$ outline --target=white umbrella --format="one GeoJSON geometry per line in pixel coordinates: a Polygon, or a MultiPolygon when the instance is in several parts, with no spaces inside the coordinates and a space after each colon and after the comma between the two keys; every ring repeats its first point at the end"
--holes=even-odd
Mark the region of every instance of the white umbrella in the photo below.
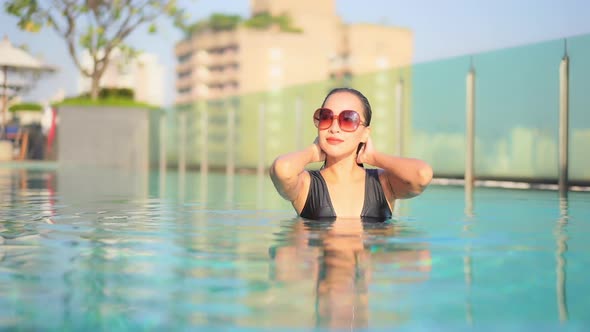
{"type": "Polygon", "coordinates": [[[0,67],[3,78],[1,86],[3,90],[3,97],[2,120],[0,124],[2,130],[0,137],[4,136],[4,130],[8,99],[9,89],[13,93],[17,92],[21,89],[30,85],[23,81],[15,81],[9,83],[8,76],[8,72],[17,72],[23,74],[40,74],[44,72],[53,72],[55,69],[42,63],[42,62],[31,55],[24,50],[13,46],[5,35],[3,40],[0,43],[0,67]]]}

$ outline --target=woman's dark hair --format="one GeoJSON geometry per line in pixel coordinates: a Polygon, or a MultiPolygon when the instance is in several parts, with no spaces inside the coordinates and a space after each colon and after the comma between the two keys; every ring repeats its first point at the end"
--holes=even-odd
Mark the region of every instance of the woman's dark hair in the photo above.
{"type": "Polygon", "coordinates": [[[324,106],[328,98],[332,95],[336,93],[343,92],[347,92],[353,94],[358,97],[361,102],[363,106],[363,111],[365,118],[365,122],[366,126],[369,126],[371,121],[372,113],[371,107],[369,102],[367,98],[359,91],[355,89],[346,87],[338,87],[340,88],[335,88],[330,91],[326,96],[322,104],[322,108],[324,106]]]}
{"type": "MultiPolygon", "coordinates": [[[[338,87],[340,88],[335,88],[330,91],[326,96],[322,104],[323,108],[328,98],[332,95],[336,93],[343,92],[347,92],[352,94],[359,98],[363,106],[363,111],[365,118],[365,124],[367,127],[370,125],[372,114],[371,106],[367,98],[359,91],[355,89],[346,87],[338,87]]],[[[359,152],[360,152],[364,145],[364,143],[360,142],[357,148],[357,156],[359,152]]],[[[363,165],[359,163],[356,163],[362,167],[363,165]]],[[[326,165],[324,161],[324,165],[322,168],[326,165]]]]}

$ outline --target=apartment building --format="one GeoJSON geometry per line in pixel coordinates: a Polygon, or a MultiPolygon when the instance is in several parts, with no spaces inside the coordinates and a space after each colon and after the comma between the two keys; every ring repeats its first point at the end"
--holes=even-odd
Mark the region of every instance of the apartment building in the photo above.
{"type": "Polygon", "coordinates": [[[238,25],[234,29],[221,31],[203,30],[177,43],[175,49],[177,59],[176,76],[176,104],[181,105],[207,100],[264,91],[274,91],[285,87],[319,81],[336,80],[345,84],[347,79],[358,75],[410,64],[413,56],[413,34],[409,29],[373,24],[345,24],[337,14],[335,0],[251,0],[251,17],[262,14],[274,16],[288,15],[295,31],[286,31],[276,24],[264,29],[259,29],[238,25]]]}

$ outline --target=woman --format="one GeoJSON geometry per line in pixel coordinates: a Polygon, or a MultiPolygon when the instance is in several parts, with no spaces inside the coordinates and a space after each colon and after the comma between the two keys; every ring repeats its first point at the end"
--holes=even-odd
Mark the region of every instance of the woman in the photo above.
{"type": "Polygon", "coordinates": [[[432,179],[432,169],[428,164],[420,160],[386,155],[375,150],[370,137],[371,107],[366,97],[359,91],[349,88],[336,88],[329,92],[322,105],[314,114],[314,123],[318,129],[318,135],[313,144],[303,150],[280,156],[274,161],[270,169],[270,176],[277,190],[283,197],[291,202],[298,215],[307,219],[359,218],[385,220],[391,217],[395,200],[413,197],[420,194],[432,179]],[[306,164],[324,161],[324,166],[318,171],[305,170],[306,164]],[[377,167],[377,169],[366,169],[362,166],[366,164],[377,167]]]}

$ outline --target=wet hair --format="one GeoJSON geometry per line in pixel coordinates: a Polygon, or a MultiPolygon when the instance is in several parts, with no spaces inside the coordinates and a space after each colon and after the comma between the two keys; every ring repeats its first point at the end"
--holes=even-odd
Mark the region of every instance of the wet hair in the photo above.
{"type": "Polygon", "coordinates": [[[356,96],[361,102],[363,106],[363,113],[365,117],[365,122],[366,126],[369,126],[371,121],[372,113],[371,107],[369,102],[367,98],[359,91],[355,89],[346,87],[339,87],[331,90],[326,96],[322,104],[323,108],[328,98],[335,93],[339,93],[343,92],[350,93],[356,96]]]}
{"type": "MultiPolygon", "coordinates": [[[[331,89],[322,103],[323,108],[328,98],[335,93],[339,93],[343,92],[350,93],[356,96],[361,102],[363,106],[363,113],[365,117],[365,124],[368,128],[370,125],[372,114],[372,112],[370,104],[367,98],[359,91],[353,88],[343,87],[340,87],[331,89]]],[[[364,145],[362,142],[358,144],[356,155],[360,152],[364,145]]],[[[363,165],[359,163],[356,164],[362,167],[363,165]]],[[[323,167],[321,168],[325,167],[325,161],[323,167]]]]}

